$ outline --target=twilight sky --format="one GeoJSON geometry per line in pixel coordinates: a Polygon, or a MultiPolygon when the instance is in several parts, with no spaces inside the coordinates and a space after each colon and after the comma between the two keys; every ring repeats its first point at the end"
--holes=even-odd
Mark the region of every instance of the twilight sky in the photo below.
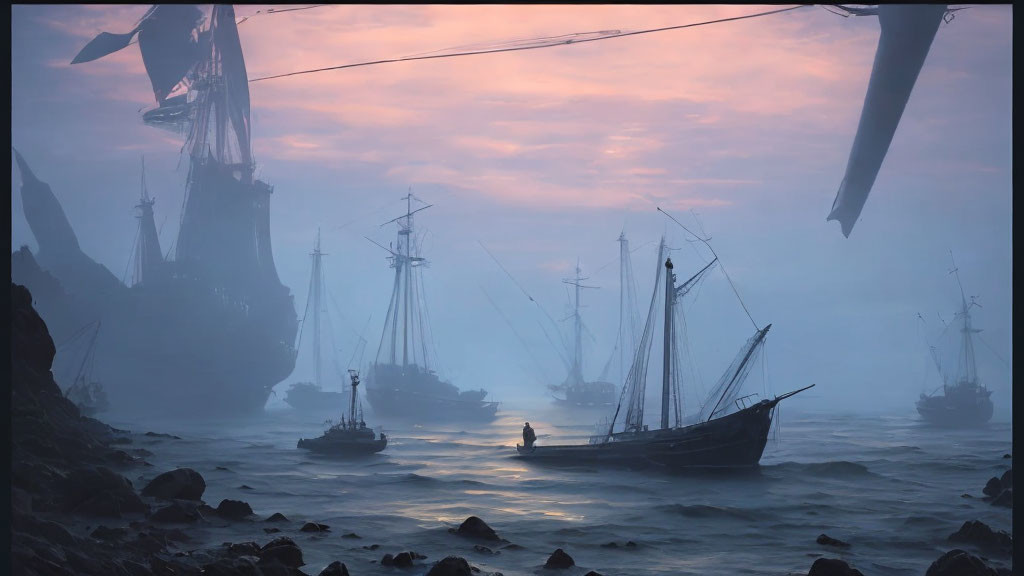
{"type": "MultiPolygon", "coordinates": [[[[961,11],[938,32],[866,207],[848,240],[835,222],[826,222],[854,137],[879,33],[877,17],[843,18],[816,7],[751,20],[540,50],[379,65],[251,83],[253,144],[261,178],[273,184],[272,233],[279,273],[303,310],[315,229],[322,228],[328,282],[341,310],[334,320],[342,368],[367,320],[368,361],[377,349],[392,282],[384,252],[362,237],[387,244],[395,229],[378,225],[400,214],[407,189],[434,206],[416,222],[426,232],[427,292],[443,373],[462,388],[484,387],[512,406],[543,400],[545,383],[562,381],[564,372],[537,325],[541,315],[480,247],[481,240],[553,317],[565,317],[568,296],[560,280],[570,276],[577,257],[597,289],[585,293],[588,330],[585,375],[595,378],[611,349],[618,321],[617,235],[623,230],[639,250],[632,256],[644,315],[650,294],[657,238],[667,231],[678,276],[687,277],[704,263],[679,229],[654,209],[659,205],[690,226],[696,212],[756,322],[773,324],[763,371],[774,394],[818,383],[791,403],[810,409],[911,411],[919,392],[940,385],[924,344],[959,305],[948,253],[953,250],[968,294],[978,295],[979,374],[994,391],[997,419],[1010,413],[1011,212],[1011,6],[983,6],[961,11]],[[525,346],[487,299],[486,291],[526,341],[525,346]]],[[[147,6],[13,6],[12,11],[12,140],[41,179],[51,184],[87,253],[122,277],[135,236],[140,158],[143,154],[165,252],[177,234],[186,171],[180,137],[142,125],[140,112],[155,105],[137,45],[99,61],[69,66],[76,52],[100,31],[128,32],[147,6]]],[[[496,6],[341,6],[258,16],[261,6],[238,6],[239,30],[250,78],[304,69],[417,54],[451,47],[600,30],[657,28],[768,10],[757,6],[496,6]]],[[[718,270],[693,303],[688,325],[704,388],[708,390],[753,329],[718,270]]],[[[12,246],[35,245],[16,193],[12,193],[12,246]]],[[[302,356],[293,381],[311,373],[302,356]]],[[[12,191],[21,180],[12,170],[12,191]]]]}

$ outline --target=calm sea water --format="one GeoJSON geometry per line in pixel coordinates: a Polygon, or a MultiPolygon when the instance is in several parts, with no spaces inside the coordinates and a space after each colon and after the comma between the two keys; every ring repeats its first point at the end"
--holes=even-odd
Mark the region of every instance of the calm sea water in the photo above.
{"type": "MultiPolygon", "coordinates": [[[[512,575],[537,573],[555,547],[565,549],[578,565],[566,574],[577,576],[593,569],[605,575],[716,574],[805,574],[817,556],[840,557],[869,575],[921,575],[938,556],[955,546],[945,540],[967,520],[981,520],[995,529],[1011,530],[1011,511],[962,494],[980,495],[985,482],[1010,467],[1011,424],[993,423],[981,430],[942,431],[922,425],[914,414],[887,417],[796,414],[783,411],[756,472],[675,474],[587,469],[549,469],[512,458],[525,418],[538,430],[538,443],[587,442],[596,415],[579,414],[574,423],[551,407],[538,412],[502,411],[497,422],[483,427],[455,426],[408,427],[367,416],[369,424],[383,427],[391,439],[384,453],[359,461],[330,460],[296,449],[297,439],[322,434],[323,420],[280,409],[254,421],[189,423],[111,420],[111,424],[140,433],[151,430],[181,436],[181,440],[136,436],[135,445],[154,452],[136,485],[177,466],[199,470],[209,484],[203,499],[215,507],[224,498],[246,500],[262,519],[278,511],[293,521],[291,525],[219,521],[189,529],[196,547],[251,540],[264,543],[276,535],[289,535],[303,547],[307,573],[316,574],[332,560],[345,561],[353,576],[404,572],[378,564],[383,554],[412,550],[429,557],[409,574],[424,573],[431,562],[454,553],[486,571],[512,575]],[[473,543],[447,533],[470,515],[480,516],[504,538],[523,548],[490,547],[500,554],[476,551],[473,543]],[[814,543],[820,532],[851,543],[849,550],[833,550],[814,543]],[[332,531],[316,536],[298,530],[306,520],[329,524],[332,531]],[[281,527],[282,534],[266,535],[262,528],[281,527]],[[352,531],[362,539],[342,538],[352,531]]],[[[996,564],[1009,566],[1009,559],[986,555],[996,564]]]]}

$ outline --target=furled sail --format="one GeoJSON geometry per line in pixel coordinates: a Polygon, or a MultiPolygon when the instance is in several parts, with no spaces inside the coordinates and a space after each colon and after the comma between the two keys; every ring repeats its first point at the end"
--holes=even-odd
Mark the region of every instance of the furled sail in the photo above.
{"type": "Polygon", "coordinates": [[[861,116],[844,177],[827,220],[839,220],[844,235],[848,237],[861,212],[877,176],[941,20],[946,10],[946,5],[923,5],[880,5],[877,10],[881,28],[881,32],[861,116]]]}
{"type": "Polygon", "coordinates": [[[656,277],[648,314],[643,332],[621,393],[619,404],[608,428],[608,438],[612,435],[616,421],[625,400],[627,402],[624,427],[624,431],[638,431],[642,429],[647,373],[654,334],[654,328],[657,316],[657,307],[658,297],[662,290],[662,265],[667,247],[663,236],[659,247],[658,256],[656,262],[656,277]]]}

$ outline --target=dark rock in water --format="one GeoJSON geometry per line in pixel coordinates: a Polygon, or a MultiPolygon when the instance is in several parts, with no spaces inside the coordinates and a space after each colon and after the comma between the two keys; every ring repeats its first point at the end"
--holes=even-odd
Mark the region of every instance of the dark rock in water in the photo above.
{"type": "Polygon", "coordinates": [[[957,532],[949,536],[949,541],[963,542],[973,544],[981,547],[1001,550],[1008,553],[1012,551],[1012,537],[1007,533],[1003,531],[995,532],[987,525],[979,521],[966,521],[957,532]]]}
{"type": "Polygon", "coordinates": [[[361,539],[361,537],[355,533],[353,532],[349,532],[351,533],[344,534],[341,538],[356,539],[361,539]]]}
{"type": "Polygon", "coordinates": [[[481,545],[474,545],[474,550],[478,552],[491,555],[500,554],[500,552],[496,552],[489,548],[481,545]]]}
{"type": "Polygon", "coordinates": [[[241,543],[226,543],[227,547],[228,553],[237,556],[259,556],[261,548],[257,542],[243,542],[241,543]]]}
{"type": "Polygon", "coordinates": [[[472,576],[473,572],[469,564],[464,558],[453,556],[449,556],[435,563],[425,576],[472,576]]]}
{"type": "Polygon", "coordinates": [[[1006,489],[1001,492],[991,503],[992,505],[1004,507],[1009,508],[1013,508],[1013,498],[1011,489],[1006,489]]]}
{"type": "Polygon", "coordinates": [[[604,548],[617,548],[618,544],[615,542],[610,542],[605,544],[601,544],[600,546],[604,548]]]}
{"type": "Polygon", "coordinates": [[[373,545],[363,546],[364,549],[371,550],[376,550],[380,548],[380,544],[371,544],[373,545]]]}
{"type": "Polygon", "coordinates": [[[628,541],[625,546],[628,547],[636,547],[637,545],[636,543],[632,541],[628,541]]]}
{"type": "Polygon", "coordinates": [[[229,519],[242,519],[254,514],[249,504],[243,501],[224,499],[219,504],[216,511],[219,516],[229,519]]]}
{"type": "Polygon", "coordinates": [[[215,470],[226,471],[230,471],[230,469],[226,467],[222,466],[219,466],[215,467],[215,470]]]}
{"type": "Polygon", "coordinates": [[[1009,459],[1013,457],[1009,454],[1004,454],[1002,458],[1005,459],[1009,459]]]}
{"type": "Polygon", "coordinates": [[[381,566],[394,566],[394,558],[392,554],[389,553],[384,555],[380,561],[381,566]]]}
{"type": "Polygon", "coordinates": [[[986,484],[982,492],[986,495],[994,497],[999,495],[1003,488],[1000,479],[993,476],[986,484]]]}
{"type": "Polygon", "coordinates": [[[263,531],[268,534],[275,533],[279,533],[281,530],[277,528],[263,528],[263,531]]]}
{"type": "Polygon", "coordinates": [[[583,576],[603,576],[603,575],[595,571],[590,571],[583,576]]]}
{"type": "Polygon", "coordinates": [[[1003,490],[1012,489],[1012,481],[1013,479],[1012,468],[1004,472],[1000,479],[1000,483],[1003,490]]]}
{"type": "Polygon", "coordinates": [[[303,532],[322,532],[330,530],[329,525],[311,522],[307,522],[300,530],[303,532]]]}
{"type": "Polygon", "coordinates": [[[201,516],[195,508],[188,508],[180,503],[175,502],[170,505],[160,509],[153,513],[149,518],[152,522],[171,523],[194,523],[201,519],[201,516]]]}
{"type": "Polygon", "coordinates": [[[981,559],[959,549],[955,549],[948,552],[932,563],[926,572],[926,576],[998,576],[998,572],[985,564],[981,559]]]}
{"type": "Polygon", "coordinates": [[[844,561],[837,559],[820,558],[812,564],[807,576],[865,576],[858,570],[851,567],[844,561]]]}
{"type": "Polygon", "coordinates": [[[287,537],[278,537],[262,547],[259,553],[259,564],[265,564],[278,563],[288,567],[297,568],[304,565],[301,549],[297,546],[293,540],[287,537]]]}
{"type": "Polygon", "coordinates": [[[413,566],[414,560],[417,555],[413,552],[401,552],[394,557],[393,562],[394,566],[401,568],[408,568],[413,566]]]}
{"type": "Polygon", "coordinates": [[[965,493],[961,495],[961,498],[974,498],[972,495],[965,493]]]}
{"type": "Polygon", "coordinates": [[[289,520],[283,515],[279,513],[275,513],[267,518],[264,522],[288,522],[289,520]]]}
{"type": "Polygon", "coordinates": [[[149,483],[142,491],[142,496],[150,496],[163,499],[200,500],[206,488],[206,482],[199,473],[190,468],[178,468],[178,469],[160,474],[149,483]]]}
{"type": "Polygon", "coordinates": [[[345,564],[338,561],[335,561],[330,564],[322,571],[319,574],[319,576],[349,576],[349,573],[345,564]]]}
{"type": "Polygon", "coordinates": [[[816,542],[821,545],[825,545],[846,548],[850,546],[850,544],[846,542],[836,539],[832,538],[827,535],[823,533],[817,537],[816,542]]]}
{"type": "Polygon", "coordinates": [[[511,543],[504,545],[502,548],[506,550],[522,550],[526,549],[522,546],[517,544],[512,543],[511,543]]]}
{"type": "Polygon", "coordinates": [[[496,532],[481,519],[475,516],[469,516],[453,533],[466,537],[495,541],[501,540],[496,532]]]}
{"type": "Polygon", "coordinates": [[[174,439],[180,440],[181,438],[177,436],[169,434],[161,433],[157,433],[150,431],[143,434],[149,437],[154,437],[174,439]]]}
{"type": "Polygon", "coordinates": [[[560,548],[554,551],[548,559],[544,566],[547,569],[566,569],[575,565],[574,560],[560,548]]]}

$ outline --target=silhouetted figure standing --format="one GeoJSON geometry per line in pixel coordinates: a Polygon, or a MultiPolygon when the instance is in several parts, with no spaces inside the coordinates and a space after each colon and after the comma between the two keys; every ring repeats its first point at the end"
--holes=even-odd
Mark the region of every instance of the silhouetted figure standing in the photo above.
{"type": "Polygon", "coordinates": [[[534,430],[530,426],[529,422],[526,422],[523,431],[523,435],[524,443],[526,448],[532,448],[534,443],[536,439],[536,435],[534,430]]]}

